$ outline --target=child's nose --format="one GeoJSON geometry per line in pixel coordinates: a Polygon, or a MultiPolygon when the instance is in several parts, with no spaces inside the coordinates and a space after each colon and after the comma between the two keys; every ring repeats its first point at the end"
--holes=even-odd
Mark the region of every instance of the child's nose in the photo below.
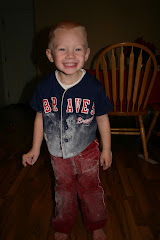
{"type": "Polygon", "coordinates": [[[75,55],[74,51],[67,51],[67,53],[66,57],[69,58],[74,58],[75,56],[75,55]]]}

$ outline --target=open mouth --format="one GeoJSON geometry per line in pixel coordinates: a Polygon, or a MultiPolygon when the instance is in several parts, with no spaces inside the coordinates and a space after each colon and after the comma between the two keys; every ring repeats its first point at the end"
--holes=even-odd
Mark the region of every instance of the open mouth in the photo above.
{"type": "Polygon", "coordinates": [[[69,67],[73,67],[77,66],[77,63],[64,63],[64,66],[69,67]]]}

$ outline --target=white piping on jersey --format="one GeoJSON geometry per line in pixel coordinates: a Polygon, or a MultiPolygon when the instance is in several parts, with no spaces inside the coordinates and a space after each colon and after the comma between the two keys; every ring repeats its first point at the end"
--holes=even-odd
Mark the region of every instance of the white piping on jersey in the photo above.
{"type": "Polygon", "coordinates": [[[60,129],[61,133],[61,144],[62,154],[63,157],[64,153],[63,155],[63,150],[62,137],[62,123],[63,113],[62,109],[63,111],[62,107],[63,109],[63,104],[64,96],[67,91],[66,89],[63,93],[61,101],[61,128],[60,126],[61,130],[60,129]]]}
{"type": "Polygon", "coordinates": [[[82,75],[78,81],[77,81],[73,84],[69,85],[65,85],[60,82],[58,78],[58,71],[55,72],[55,73],[57,80],[62,87],[63,87],[65,91],[63,93],[61,101],[61,124],[60,128],[61,128],[60,130],[61,134],[61,142],[62,156],[64,155],[63,152],[62,136],[62,122],[63,115],[62,112],[63,104],[64,96],[67,90],[76,85],[80,82],[86,73],[87,72],[83,69],[81,69],[82,73],[82,75]],[[67,88],[66,90],[64,86],[68,87],[67,88]]]}

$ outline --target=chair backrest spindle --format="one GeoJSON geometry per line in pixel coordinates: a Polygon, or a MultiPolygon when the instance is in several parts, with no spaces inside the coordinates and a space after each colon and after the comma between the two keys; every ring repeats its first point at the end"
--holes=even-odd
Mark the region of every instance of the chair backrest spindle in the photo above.
{"type": "Polygon", "coordinates": [[[144,97],[145,90],[145,86],[146,86],[149,73],[151,65],[151,57],[149,57],[149,58],[146,65],[144,74],[142,82],[141,89],[139,96],[138,105],[138,112],[139,110],[141,105],[144,97]]]}
{"type": "Polygon", "coordinates": [[[132,108],[132,113],[134,110],[135,104],[137,99],[138,89],[140,77],[141,70],[142,64],[142,49],[140,52],[140,55],[139,55],[137,64],[136,73],[134,85],[133,97],[132,108]]]}
{"type": "Polygon", "coordinates": [[[109,88],[110,90],[109,85],[108,75],[107,64],[105,59],[104,56],[102,60],[103,72],[104,84],[105,90],[106,92],[108,97],[110,98],[110,93],[109,88]]]}
{"type": "Polygon", "coordinates": [[[124,59],[123,46],[121,47],[120,60],[120,81],[119,85],[120,84],[119,88],[119,92],[120,106],[120,110],[122,113],[122,108],[123,104],[122,106],[124,94],[124,59]]]}
{"type": "Polygon", "coordinates": [[[114,53],[114,50],[112,49],[111,63],[112,75],[112,91],[114,106],[114,111],[116,111],[117,96],[117,90],[116,92],[117,87],[116,80],[116,61],[114,53]]]}
{"type": "Polygon", "coordinates": [[[127,95],[127,113],[129,110],[129,106],[131,98],[132,89],[133,75],[134,62],[134,58],[133,47],[132,48],[129,59],[129,65],[128,80],[127,95]]]}

